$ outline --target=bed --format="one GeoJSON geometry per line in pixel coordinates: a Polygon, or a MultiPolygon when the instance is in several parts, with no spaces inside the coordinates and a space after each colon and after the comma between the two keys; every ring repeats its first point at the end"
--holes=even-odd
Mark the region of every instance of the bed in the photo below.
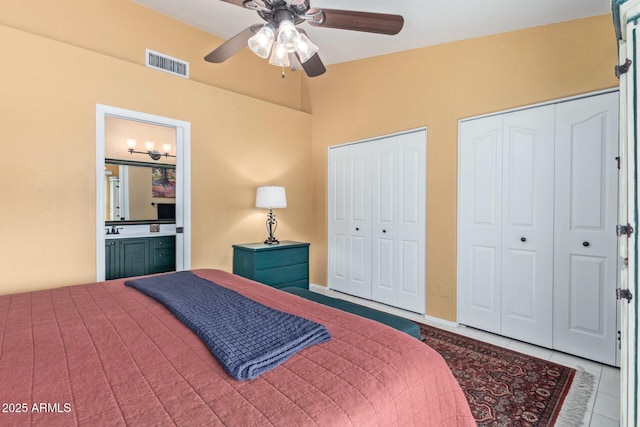
{"type": "Polygon", "coordinates": [[[0,297],[0,425],[130,425],[327,426],[368,425],[471,426],[475,425],[464,395],[443,359],[425,344],[386,325],[304,299],[220,270],[194,270],[195,274],[273,308],[304,317],[326,326],[332,336],[331,340],[302,350],[276,368],[251,381],[237,381],[224,372],[207,347],[159,302],[123,284],[124,279],[0,297]]]}

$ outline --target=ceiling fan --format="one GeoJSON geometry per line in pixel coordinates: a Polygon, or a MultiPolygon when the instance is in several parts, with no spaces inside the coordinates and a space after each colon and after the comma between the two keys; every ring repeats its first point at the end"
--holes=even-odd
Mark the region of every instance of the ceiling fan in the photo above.
{"type": "Polygon", "coordinates": [[[284,67],[289,67],[293,70],[302,68],[309,77],[315,77],[324,73],[326,69],[317,52],[319,48],[310,41],[305,31],[295,26],[307,21],[311,26],[394,35],[399,33],[405,21],[400,15],[329,9],[311,8],[309,0],[220,0],[228,3],[256,11],[267,24],[255,24],[235,35],[203,58],[208,62],[220,63],[226,60],[248,45],[255,54],[263,58],[269,58],[269,64],[284,67]]]}

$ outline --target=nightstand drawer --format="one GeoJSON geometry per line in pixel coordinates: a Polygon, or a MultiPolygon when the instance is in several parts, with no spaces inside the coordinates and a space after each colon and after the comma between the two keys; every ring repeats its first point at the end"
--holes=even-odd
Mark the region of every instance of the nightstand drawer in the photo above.
{"type": "Polygon", "coordinates": [[[279,250],[264,251],[256,254],[255,261],[255,269],[258,270],[266,269],[304,263],[308,262],[308,247],[298,247],[296,248],[287,248],[279,250]]]}
{"type": "Polygon", "coordinates": [[[260,270],[256,272],[255,280],[268,285],[276,285],[304,280],[308,280],[308,263],[299,264],[260,270]]]}
{"type": "Polygon", "coordinates": [[[279,245],[269,245],[261,243],[252,243],[233,245],[233,273],[274,287],[295,286],[308,288],[309,278],[309,244],[291,241],[281,241],[279,245]]]}

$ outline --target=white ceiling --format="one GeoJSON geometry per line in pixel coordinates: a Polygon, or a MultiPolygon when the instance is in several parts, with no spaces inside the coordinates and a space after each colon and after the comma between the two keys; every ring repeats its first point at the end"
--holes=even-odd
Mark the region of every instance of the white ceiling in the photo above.
{"type": "MultiPolygon", "coordinates": [[[[405,18],[404,28],[398,35],[392,36],[333,29],[312,27],[305,23],[301,24],[313,42],[320,47],[319,54],[325,64],[332,64],[458,40],[610,13],[610,0],[395,0],[311,0],[312,7],[398,14],[405,18]]],[[[265,22],[253,11],[218,0],[132,0],[220,37],[226,40],[253,24],[265,22]]],[[[211,51],[218,46],[212,45],[211,51]]]]}

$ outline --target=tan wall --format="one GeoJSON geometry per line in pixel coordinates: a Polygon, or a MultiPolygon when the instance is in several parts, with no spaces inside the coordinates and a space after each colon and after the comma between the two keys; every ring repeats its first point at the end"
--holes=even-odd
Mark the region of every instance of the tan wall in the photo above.
{"type": "MultiPolygon", "coordinates": [[[[304,74],[287,72],[285,80],[281,78],[281,68],[268,65],[267,61],[259,58],[246,48],[222,64],[212,64],[203,60],[204,56],[221,44],[224,40],[128,0],[76,0],[54,1],[28,0],[0,0],[0,24],[14,28],[137,64],[144,65],[146,48],[190,62],[190,79],[300,110],[301,102],[301,82],[304,74]]],[[[44,70],[50,65],[40,61],[38,66],[44,70]]],[[[64,68],[72,67],[77,64],[66,62],[64,68]]],[[[42,52],[31,52],[35,57],[42,52]]],[[[10,43],[11,39],[0,42],[10,43]]],[[[245,28],[237,28],[239,32],[245,28]]]]}
{"type": "Polygon", "coordinates": [[[617,56],[616,42],[610,16],[602,16],[440,45],[376,58],[331,66],[324,78],[308,80],[308,94],[313,116],[312,150],[313,162],[313,233],[311,282],[325,286],[327,264],[326,249],[326,183],[327,147],[352,141],[424,126],[428,127],[427,187],[427,314],[454,321],[456,316],[457,125],[458,119],[617,86],[613,71],[617,56]]]}
{"type": "MultiPolygon", "coordinates": [[[[259,241],[264,238],[264,211],[253,208],[256,185],[277,184],[286,186],[289,206],[279,212],[279,238],[308,241],[311,237],[311,163],[310,140],[311,118],[305,113],[150,69],[139,64],[0,25],[0,55],[5,65],[0,76],[0,140],[3,148],[2,191],[3,203],[0,216],[0,294],[95,281],[96,269],[95,249],[96,197],[95,123],[97,103],[183,120],[191,122],[192,238],[192,267],[215,267],[231,270],[232,243],[259,241]],[[288,124],[274,132],[274,116],[288,124]]],[[[2,2],[2,19],[11,2],[2,2]]],[[[48,12],[43,10],[33,14],[38,17],[48,12]]],[[[68,27],[74,23],[61,20],[68,27]]]]}

